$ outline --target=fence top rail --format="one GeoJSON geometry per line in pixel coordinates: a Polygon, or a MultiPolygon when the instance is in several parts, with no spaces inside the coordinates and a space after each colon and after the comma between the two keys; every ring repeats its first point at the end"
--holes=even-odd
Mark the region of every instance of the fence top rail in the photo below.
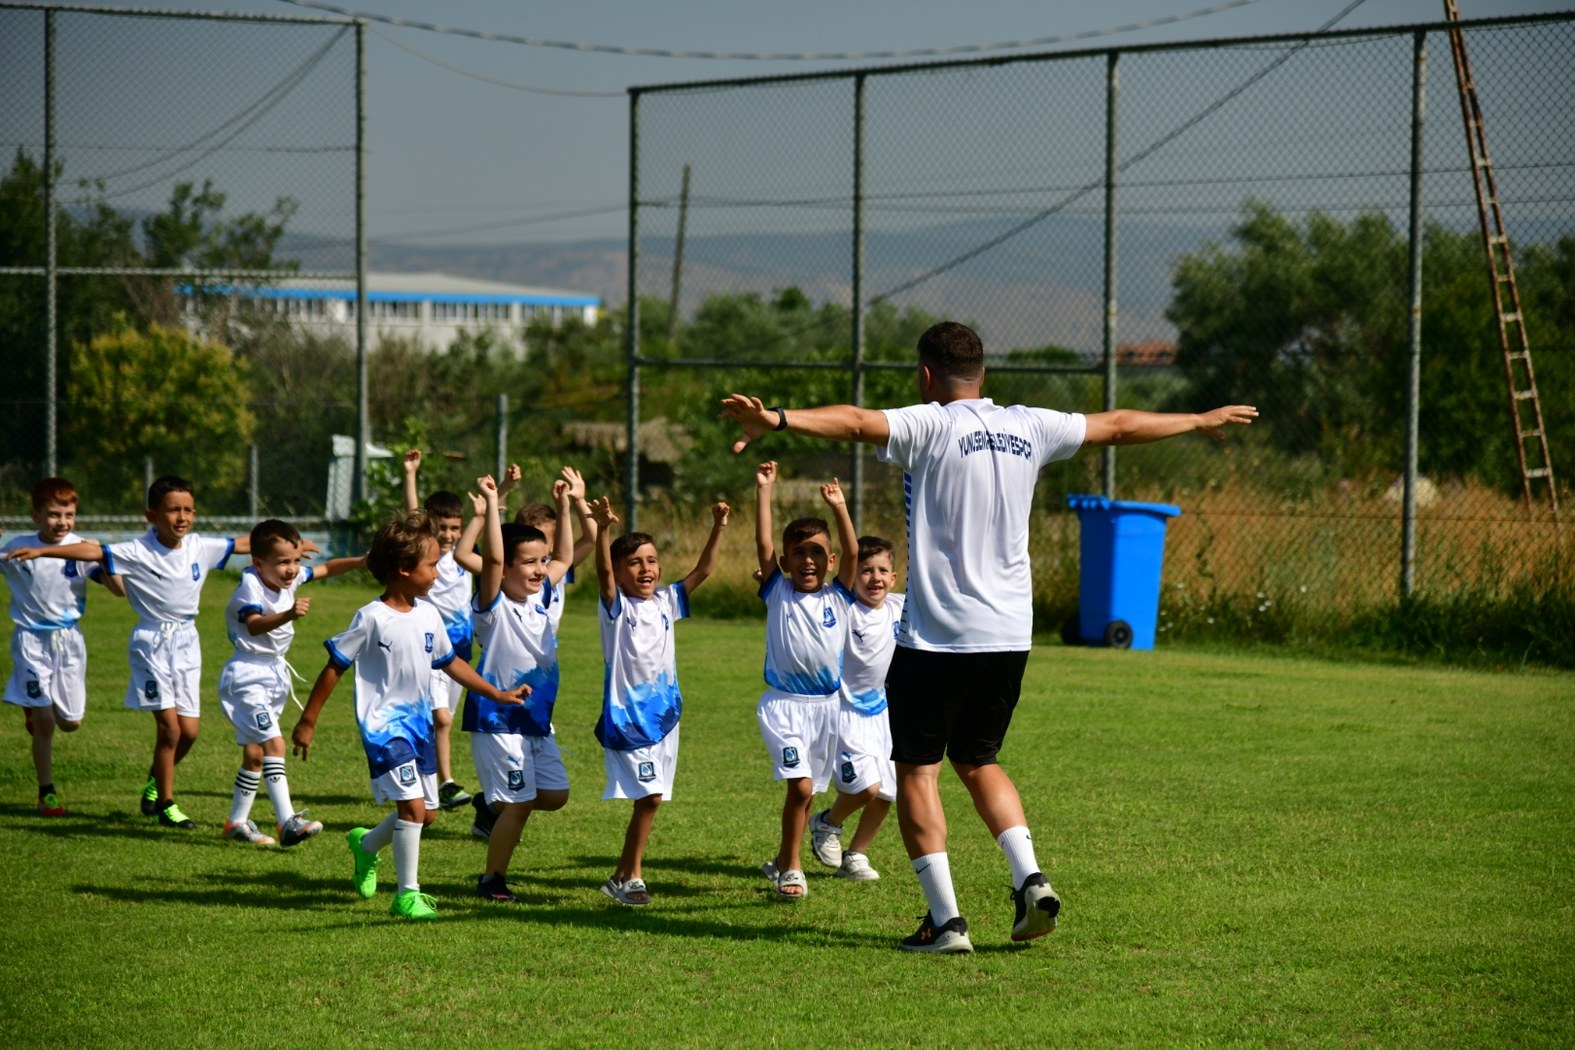
{"type": "Polygon", "coordinates": [[[1300,43],[1320,43],[1339,40],[1401,36],[1421,32],[1441,32],[1575,21],[1575,10],[1457,20],[1327,30],[1161,42],[933,61],[737,78],[663,83],[631,86],[626,90],[633,100],[647,94],[805,82],[841,80],[894,75],[1144,53],[1300,43]]]}
{"type": "Polygon", "coordinates": [[[254,14],[141,8],[127,8],[71,4],[39,3],[32,0],[0,0],[0,9],[96,14],[127,17],[170,18],[197,20],[322,25],[354,25],[360,20],[346,17],[254,14]]]}

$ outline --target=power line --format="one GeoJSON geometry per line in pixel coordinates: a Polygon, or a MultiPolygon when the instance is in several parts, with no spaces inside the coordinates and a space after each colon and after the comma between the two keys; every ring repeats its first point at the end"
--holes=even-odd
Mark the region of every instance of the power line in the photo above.
{"type": "Polygon", "coordinates": [[[294,5],[388,25],[490,41],[545,48],[631,56],[690,59],[773,61],[862,61],[942,56],[1047,46],[1136,31],[1190,20],[1253,4],[1259,0],[1232,0],[1192,11],[1109,28],[1025,40],[949,47],[895,51],[798,53],[750,53],[662,50],[562,41],[472,30],[358,11],[314,0],[282,0],[294,5]]]}
{"type": "Polygon", "coordinates": [[[475,72],[446,62],[434,56],[406,45],[388,34],[372,29],[373,34],[416,57],[462,76],[485,83],[522,92],[561,97],[600,98],[626,98],[626,92],[620,91],[603,92],[562,90],[529,86],[506,81],[475,72]]]}

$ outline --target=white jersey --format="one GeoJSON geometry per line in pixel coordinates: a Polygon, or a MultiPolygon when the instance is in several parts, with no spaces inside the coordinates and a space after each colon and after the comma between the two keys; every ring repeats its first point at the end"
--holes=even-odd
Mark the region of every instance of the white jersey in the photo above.
{"type": "Polygon", "coordinates": [[[854,597],[836,577],[813,593],[797,591],[779,569],[774,569],[758,588],[767,608],[764,678],[772,688],[795,695],[823,697],[835,694],[840,688],[848,612],[854,597]]]}
{"type": "Polygon", "coordinates": [[[458,564],[451,549],[441,555],[436,567],[437,577],[427,595],[418,600],[430,603],[440,614],[451,643],[463,659],[469,660],[473,633],[471,610],[472,591],[470,574],[458,564]]]}
{"type": "Polygon", "coordinates": [[[595,728],[596,739],[606,748],[618,751],[634,751],[660,742],[677,726],[683,705],[677,678],[673,633],[674,622],[689,616],[688,596],[681,580],[656,591],[650,599],[631,598],[618,592],[610,604],[600,600],[600,634],[605,665],[603,709],[595,728]]]}
{"type": "Polygon", "coordinates": [[[848,615],[848,639],[843,665],[842,698],[855,710],[866,715],[878,714],[887,708],[885,679],[896,644],[896,634],[905,600],[905,594],[888,593],[880,608],[872,608],[859,601],[853,603],[848,615]]]}
{"type": "Polygon", "coordinates": [[[290,586],[277,590],[270,588],[251,565],[244,569],[239,583],[226,606],[225,619],[228,635],[237,656],[282,659],[287,653],[293,641],[295,626],[293,620],[287,620],[272,630],[258,635],[251,634],[245,620],[250,614],[271,615],[291,609],[296,601],[296,590],[314,577],[311,566],[304,566],[290,586]]]}
{"type": "Polygon", "coordinates": [[[551,611],[554,605],[561,605],[561,596],[548,579],[538,592],[518,602],[500,590],[489,609],[473,608],[476,636],[483,648],[478,674],[505,692],[523,684],[531,686],[531,694],[519,705],[499,704],[470,692],[466,698],[461,727],[470,732],[514,734],[544,737],[551,733],[552,712],[558,690],[559,676],[555,622],[551,611]]]}
{"type": "Polygon", "coordinates": [[[436,773],[430,690],[434,671],[450,664],[456,656],[440,617],[432,605],[418,601],[409,612],[398,612],[378,598],[357,611],[348,629],[324,642],[334,666],[342,672],[354,665],[356,714],[372,778],[415,759],[421,773],[436,773]]]}
{"type": "Polygon", "coordinates": [[[1026,651],[1031,647],[1032,615],[1031,567],[1027,542],[1032,496],[1039,470],[1049,462],[1069,458],[1081,448],[1086,431],[1085,416],[1022,406],[999,406],[983,398],[884,410],[890,432],[882,457],[903,467],[909,549],[907,596],[897,644],[914,649],[955,652],[1026,651]]]}
{"type": "Polygon", "coordinates": [[[131,541],[104,547],[104,570],[110,574],[123,576],[128,600],[144,626],[193,621],[197,615],[202,587],[209,572],[216,568],[223,568],[234,548],[234,539],[206,537],[195,533],[187,533],[178,548],[167,548],[159,540],[152,527],[143,536],[131,541]]]}
{"type": "MultiPolygon", "coordinates": [[[[86,579],[98,577],[103,571],[97,563],[53,558],[38,558],[27,561],[0,561],[10,594],[10,614],[14,623],[23,629],[39,631],[55,631],[75,626],[85,610],[86,579]]],[[[55,545],[34,534],[24,534],[13,538],[0,549],[0,554],[8,554],[19,547],[55,545]]],[[[59,544],[83,543],[81,536],[69,532],[59,544]]]]}

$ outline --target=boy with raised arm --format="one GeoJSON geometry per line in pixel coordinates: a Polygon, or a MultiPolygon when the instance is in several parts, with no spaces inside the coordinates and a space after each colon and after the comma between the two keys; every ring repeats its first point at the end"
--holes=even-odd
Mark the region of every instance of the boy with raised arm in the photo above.
{"type": "MultiPolygon", "coordinates": [[[[786,785],[778,853],[761,866],[778,899],[796,901],[805,898],[809,889],[800,861],[800,844],[810,817],[814,794],[829,785],[835,743],[843,654],[855,561],[847,557],[838,577],[828,575],[837,560],[824,519],[799,517],[784,527],[780,558],[774,541],[771,502],[778,464],[769,460],[757,469],[756,549],[762,581],[758,592],[767,609],[764,675],[767,686],[757,705],[757,722],[777,779],[786,785]]],[[[821,488],[829,503],[841,491],[835,481],[821,488]]]]}
{"type": "Polygon", "coordinates": [[[633,810],[616,870],[599,889],[617,903],[644,907],[652,900],[642,876],[642,862],[657,807],[671,795],[677,760],[682,699],[677,678],[673,636],[675,622],[689,615],[689,596],[713,573],[718,545],[730,511],[727,503],[714,504],[712,529],[694,569],[682,580],[660,589],[661,565],[653,538],[637,531],[611,539],[610,528],[619,521],[606,497],[589,504],[590,517],[596,527],[596,562],[600,603],[600,636],[606,668],[602,712],[594,731],[603,747],[607,781],[603,799],[631,798],[633,810]]]}
{"type": "Polygon", "coordinates": [[[435,528],[423,514],[415,513],[384,523],[374,538],[366,558],[367,569],[385,588],[380,596],[358,610],[347,629],[324,643],[330,655],[292,732],[293,752],[306,761],[322,708],[345,672],[354,666],[356,716],[368,765],[374,800],[394,803],[394,811],[374,828],[354,827],[346,837],[354,865],[353,884],[363,899],[375,896],[379,850],[392,843],[398,887],[389,914],[410,919],[436,919],[435,901],[420,891],[418,866],[421,831],[434,819],[438,804],[431,692],[434,670],[499,704],[519,704],[530,687],[523,685],[504,692],[488,683],[457,655],[435,607],[420,600],[434,585],[440,553],[435,528]]]}

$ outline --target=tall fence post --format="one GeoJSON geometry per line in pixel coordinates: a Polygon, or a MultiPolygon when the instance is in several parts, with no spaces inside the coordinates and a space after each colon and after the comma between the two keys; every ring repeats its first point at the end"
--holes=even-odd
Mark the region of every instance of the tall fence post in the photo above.
{"type": "Polygon", "coordinates": [[[352,503],[367,501],[367,454],[371,438],[369,414],[369,373],[367,339],[367,291],[366,268],[367,253],[365,211],[366,170],[365,143],[366,120],[365,107],[366,81],[365,22],[356,21],[355,189],[356,375],[356,441],[353,460],[352,503]]]}
{"type": "MultiPolygon", "coordinates": [[[[1116,200],[1119,75],[1119,52],[1111,51],[1107,58],[1107,105],[1106,120],[1104,260],[1104,307],[1105,311],[1103,335],[1104,375],[1104,411],[1113,411],[1116,406],[1117,366],[1116,338],[1117,320],[1117,268],[1116,200]]],[[[1108,445],[1101,450],[1103,477],[1103,494],[1108,498],[1115,498],[1116,449],[1108,445]]]]}
{"type": "Polygon", "coordinates": [[[248,480],[248,515],[254,524],[259,520],[260,498],[260,473],[259,446],[254,442],[249,447],[248,480]]]}
{"type": "Polygon", "coordinates": [[[56,174],[55,152],[56,122],[55,35],[56,31],[55,10],[45,10],[45,95],[44,174],[46,239],[46,265],[45,412],[45,474],[52,477],[58,475],[58,374],[57,353],[58,305],[57,296],[58,264],[56,174]]]}
{"type": "Polygon", "coordinates": [[[634,531],[638,526],[640,375],[640,318],[638,288],[639,242],[639,110],[640,94],[636,91],[630,91],[629,191],[629,240],[627,256],[627,296],[626,335],[628,363],[625,520],[627,530],[634,531]]]}
{"type": "Polygon", "coordinates": [[[1415,585],[1416,536],[1416,493],[1418,476],[1422,301],[1422,161],[1426,80],[1426,32],[1418,30],[1414,36],[1409,209],[1409,254],[1408,279],[1410,294],[1408,368],[1406,393],[1405,454],[1402,512],[1402,537],[1400,595],[1403,601],[1413,596],[1415,585]]]}
{"type": "Polygon", "coordinates": [[[507,455],[509,398],[507,393],[499,393],[496,399],[495,441],[496,449],[496,466],[494,477],[500,485],[503,480],[507,467],[507,455]]]}
{"type": "MultiPolygon", "coordinates": [[[[864,302],[865,229],[864,221],[866,122],[866,75],[860,74],[855,77],[853,184],[853,236],[851,326],[853,404],[863,407],[865,399],[865,380],[864,367],[865,345],[864,302]]],[[[862,521],[861,509],[864,484],[864,445],[855,441],[851,447],[849,510],[854,522],[862,521]]],[[[843,558],[854,556],[851,552],[843,552],[843,558]]]]}

